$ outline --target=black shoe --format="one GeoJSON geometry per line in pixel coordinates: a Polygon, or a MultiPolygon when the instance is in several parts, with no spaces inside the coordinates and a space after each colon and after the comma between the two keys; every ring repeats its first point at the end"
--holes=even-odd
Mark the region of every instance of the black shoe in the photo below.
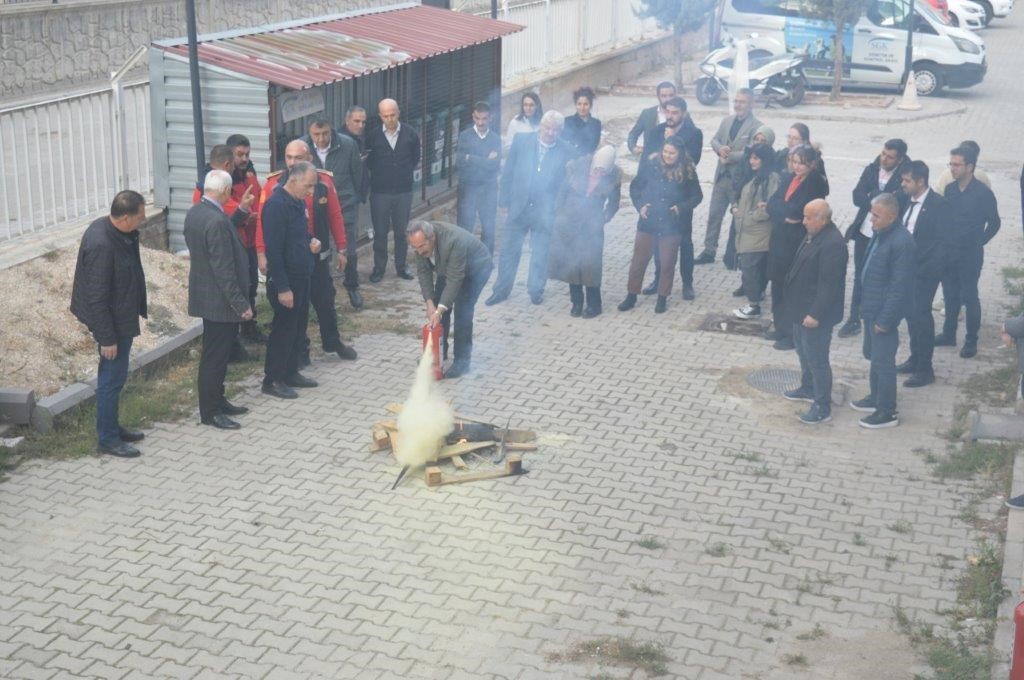
{"type": "Polygon", "coordinates": [[[342,343],[338,343],[339,345],[331,351],[335,352],[341,359],[351,361],[357,359],[357,352],[353,348],[342,343]]]}
{"type": "Polygon", "coordinates": [[[485,301],[485,305],[489,306],[493,306],[498,304],[508,299],[508,294],[491,293],[493,294],[485,301]]]}
{"type": "Polygon", "coordinates": [[[143,432],[119,427],[119,437],[122,442],[133,443],[141,441],[145,438],[145,434],[143,432]]]}
{"type": "Polygon", "coordinates": [[[531,303],[535,305],[540,305],[543,301],[543,293],[531,293],[530,295],[531,303]]]}
{"type": "Polygon", "coordinates": [[[648,286],[642,289],[641,293],[644,295],[651,295],[656,293],[658,289],[658,280],[656,277],[648,286]]]}
{"type": "Polygon", "coordinates": [[[961,358],[971,358],[977,355],[977,347],[976,342],[967,341],[963,346],[959,354],[961,358]]]}
{"type": "Polygon", "coordinates": [[[265,384],[261,387],[261,393],[283,399],[294,399],[298,398],[298,394],[290,387],[282,383],[274,382],[275,383],[265,384]]]}
{"type": "Polygon", "coordinates": [[[313,388],[319,386],[316,381],[306,377],[297,372],[285,379],[284,384],[293,388],[313,388]]]}
{"type": "Polygon", "coordinates": [[[411,280],[415,277],[406,269],[402,269],[397,271],[397,276],[404,280],[411,280]]]}
{"type": "Polygon", "coordinates": [[[583,310],[583,304],[580,302],[573,302],[571,305],[570,316],[575,317],[581,317],[583,310]]]}
{"type": "Polygon", "coordinates": [[[777,350],[787,351],[795,349],[794,343],[792,339],[787,337],[779,337],[773,344],[773,348],[777,350]]]}
{"type": "Polygon", "coordinates": [[[593,306],[588,306],[583,310],[582,314],[582,318],[587,319],[593,318],[602,314],[602,309],[600,305],[593,306]]]}
{"type": "Polygon", "coordinates": [[[241,425],[235,421],[222,414],[217,414],[200,422],[204,425],[210,425],[218,429],[231,430],[236,430],[241,428],[241,425]]]}
{"type": "Polygon", "coordinates": [[[799,419],[803,424],[814,425],[830,421],[832,419],[830,407],[821,407],[818,403],[814,403],[807,412],[801,415],[799,419]]]}
{"type": "Polygon", "coordinates": [[[915,366],[914,362],[908,359],[908,360],[896,366],[896,370],[898,374],[911,374],[915,373],[915,366]]]}
{"type": "Polygon", "coordinates": [[[222,402],[221,409],[221,413],[227,416],[232,416],[243,415],[249,412],[248,407],[234,405],[225,399],[222,402]]]}
{"type": "Polygon", "coordinates": [[[348,292],[350,303],[353,309],[357,311],[362,310],[364,305],[364,301],[362,296],[358,289],[349,289],[348,292]]]}
{"type": "Polygon", "coordinates": [[[119,442],[112,445],[99,445],[96,452],[121,458],[135,458],[141,456],[141,451],[130,444],[125,442],[119,442]]]}
{"type": "Polygon", "coordinates": [[[799,386],[799,387],[783,392],[783,397],[788,400],[795,401],[814,402],[814,397],[813,390],[807,387],[799,386]]]}
{"type": "Polygon", "coordinates": [[[838,337],[845,338],[855,336],[861,332],[861,322],[856,319],[850,319],[841,326],[837,333],[838,337]]]}
{"type": "Polygon", "coordinates": [[[715,259],[714,255],[704,250],[694,261],[694,265],[702,265],[714,263],[715,259]]]}
{"type": "Polygon", "coordinates": [[[666,312],[667,308],[667,297],[659,295],[655,306],[654,311],[656,314],[660,314],[666,312]]]}
{"type": "Polygon", "coordinates": [[[732,292],[732,296],[735,297],[742,297],[745,295],[745,291],[742,285],[732,292]]]}
{"type": "Polygon", "coordinates": [[[682,298],[685,300],[694,300],[696,296],[694,289],[692,285],[684,285],[682,291],[682,298]]]}
{"type": "Polygon", "coordinates": [[[383,278],[383,272],[375,269],[371,273],[368,280],[372,283],[376,283],[380,282],[383,278]]]}
{"type": "Polygon", "coordinates": [[[872,394],[861,399],[849,402],[849,406],[855,411],[871,413],[876,412],[876,401],[872,394]]]}
{"type": "Polygon", "coordinates": [[[870,415],[863,418],[859,421],[860,426],[870,429],[879,429],[898,426],[899,423],[898,418],[895,414],[888,414],[880,411],[876,411],[870,415]]]}
{"type": "Polygon", "coordinates": [[[1005,504],[1008,508],[1015,509],[1024,509],[1024,494],[1006,499],[1005,504]]]}
{"type": "Polygon", "coordinates": [[[470,365],[468,361],[455,361],[444,373],[444,379],[454,379],[466,375],[470,373],[470,365]]]}
{"type": "Polygon", "coordinates": [[[909,388],[915,388],[925,386],[935,382],[934,372],[929,371],[928,372],[916,373],[903,382],[903,386],[909,388]]]}
{"type": "Polygon", "coordinates": [[[949,346],[956,347],[956,340],[944,334],[940,334],[936,335],[934,341],[934,346],[949,346]]]}
{"type": "Polygon", "coordinates": [[[623,301],[617,307],[620,312],[624,312],[632,309],[636,306],[637,296],[634,294],[627,294],[623,301]]]}

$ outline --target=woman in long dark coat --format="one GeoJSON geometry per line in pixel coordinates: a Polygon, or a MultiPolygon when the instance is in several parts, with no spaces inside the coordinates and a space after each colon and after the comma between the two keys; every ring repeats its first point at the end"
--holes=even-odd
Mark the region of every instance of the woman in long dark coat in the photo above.
{"type": "Polygon", "coordinates": [[[767,208],[773,225],[769,239],[768,275],[771,285],[772,310],[774,330],[765,337],[775,340],[774,348],[782,350],[793,349],[792,328],[785,316],[783,293],[784,281],[806,232],[803,222],[803,213],[805,205],[813,200],[826,197],[829,192],[827,181],[818,169],[821,157],[814,148],[808,145],[800,145],[793,149],[789,158],[789,165],[792,171],[784,174],[776,192],[769,201],[767,208]]]}
{"type": "MultiPolygon", "coordinates": [[[[658,283],[658,298],[654,313],[665,313],[674,277],[676,261],[681,245],[691,239],[693,210],[703,199],[695,168],[686,153],[683,143],[675,137],[666,140],[660,154],[654,154],[641,166],[637,176],[630,185],[630,197],[640,216],[638,223],[628,281],[627,296],[617,308],[621,311],[632,309],[640,292],[645,271],[656,245],[662,273],[658,283]]],[[[687,285],[684,271],[684,287],[687,285]]],[[[692,278],[689,282],[692,291],[692,278]]]]}
{"type": "Polygon", "coordinates": [[[606,145],[592,155],[586,155],[573,160],[567,165],[565,178],[558,196],[549,254],[549,278],[567,282],[570,286],[571,316],[590,319],[602,313],[601,291],[604,233],[604,226],[616,213],[619,207],[621,194],[621,172],[615,165],[615,149],[606,145]]]}

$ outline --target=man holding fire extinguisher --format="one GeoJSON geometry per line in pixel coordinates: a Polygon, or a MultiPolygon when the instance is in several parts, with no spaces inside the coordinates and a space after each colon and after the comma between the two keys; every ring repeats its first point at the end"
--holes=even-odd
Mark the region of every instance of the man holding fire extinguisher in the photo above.
{"type": "Polygon", "coordinates": [[[472,348],[473,321],[476,303],[492,272],[491,256],[486,246],[473,234],[455,225],[419,220],[409,222],[406,232],[408,243],[416,252],[416,270],[425,305],[428,324],[435,327],[439,322],[444,329],[443,342],[446,351],[451,318],[454,313],[454,361],[445,373],[445,378],[454,378],[469,373],[472,348]]]}

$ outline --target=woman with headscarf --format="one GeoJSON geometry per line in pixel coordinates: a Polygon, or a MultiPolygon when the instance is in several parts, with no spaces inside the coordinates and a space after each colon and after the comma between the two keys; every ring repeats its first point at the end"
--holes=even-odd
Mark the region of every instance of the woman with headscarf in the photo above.
{"type": "Polygon", "coordinates": [[[819,153],[819,163],[817,169],[825,180],[827,185],[827,176],[823,159],[821,159],[821,145],[816,142],[811,143],[809,128],[805,123],[796,122],[788,129],[786,137],[786,146],[776,152],[775,169],[780,175],[790,171],[788,164],[789,156],[795,148],[801,145],[809,145],[819,153]]]}
{"type": "Polygon", "coordinates": [[[772,223],[772,229],[769,241],[768,276],[771,283],[772,310],[774,330],[766,335],[767,339],[775,339],[774,349],[785,350],[794,349],[792,326],[785,317],[783,293],[784,280],[801,242],[806,235],[803,219],[804,206],[812,200],[826,197],[829,192],[827,181],[817,168],[821,157],[811,145],[799,145],[790,154],[788,165],[793,169],[782,176],[777,190],[768,203],[768,210],[772,223]]]}
{"type": "Polygon", "coordinates": [[[539,95],[532,92],[527,92],[522,95],[520,112],[509,121],[504,140],[504,148],[509,149],[516,134],[534,132],[538,130],[543,113],[543,109],[539,95]]]}
{"type": "Polygon", "coordinates": [[[774,170],[774,152],[768,144],[760,144],[750,148],[747,153],[747,182],[741,187],[740,194],[736,201],[733,214],[736,228],[736,247],[742,278],[741,289],[749,302],[745,307],[734,310],[734,315],[741,319],[754,319],[761,315],[760,305],[767,283],[767,261],[772,224],[767,208],[768,200],[778,191],[779,177],[774,170]]]}
{"type": "Polygon", "coordinates": [[[568,163],[564,180],[558,196],[549,253],[549,278],[567,282],[570,289],[571,317],[593,318],[602,312],[601,288],[603,258],[604,226],[616,213],[619,207],[621,192],[621,172],[615,165],[615,149],[607,144],[591,155],[584,155],[568,163]]]}
{"type": "Polygon", "coordinates": [[[657,251],[662,267],[655,313],[665,313],[674,276],[677,254],[683,253],[682,272],[685,299],[693,299],[692,275],[693,271],[692,211],[702,201],[703,196],[694,166],[687,155],[683,144],[676,136],[666,140],[660,154],[653,154],[647,162],[641,165],[637,176],[630,185],[630,197],[639,214],[634,250],[630,267],[626,297],[618,306],[619,311],[627,311],[634,307],[641,288],[645,270],[657,243],[657,251]]]}

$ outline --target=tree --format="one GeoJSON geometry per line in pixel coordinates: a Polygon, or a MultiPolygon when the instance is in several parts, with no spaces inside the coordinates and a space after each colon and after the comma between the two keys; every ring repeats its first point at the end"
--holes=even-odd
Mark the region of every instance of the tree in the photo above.
{"type": "Polygon", "coordinates": [[[661,29],[671,28],[673,32],[676,87],[682,88],[682,63],[683,59],[681,38],[683,34],[695,30],[700,27],[711,13],[716,4],[716,0],[640,0],[640,6],[634,9],[634,14],[641,19],[653,18],[661,29]]]}
{"type": "Polygon", "coordinates": [[[834,23],[834,33],[832,37],[834,61],[834,70],[830,101],[836,102],[840,100],[845,56],[843,37],[847,27],[855,25],[864,13],[871,0],[801,0],[802,15],[806,18],[819,20],[834,23]]]}

